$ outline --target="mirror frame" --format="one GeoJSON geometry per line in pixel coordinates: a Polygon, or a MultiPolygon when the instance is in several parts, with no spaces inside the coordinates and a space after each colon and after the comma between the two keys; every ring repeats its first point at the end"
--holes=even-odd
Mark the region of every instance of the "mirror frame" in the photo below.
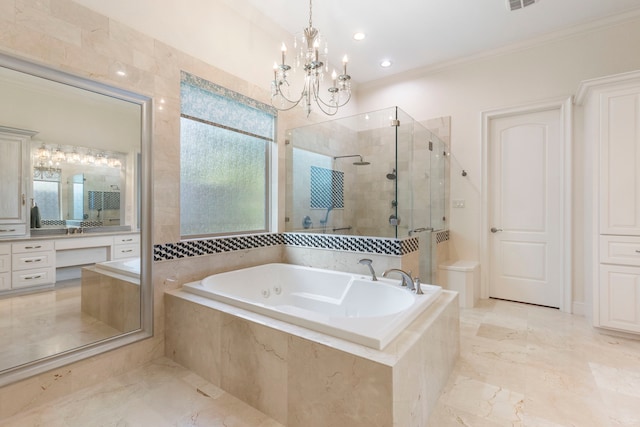
{"type": "Polygon", "coordinates": [[[115,349],[153,336],[153,297],[152,274],[153,249],[152,244],[152,192],[153,188],[152,169],[152,98],[81,77],[0,52],[0,66],[20,72],[136,104],[141,107],[141,139],[140,152],[142,157],[140,175],[140,200],[141,266],[140,275],[141,311],[140,315],[141,325],[139,329],[59,353],[59,354],[31,361],[0,372],[0,387],[115,349]]]}

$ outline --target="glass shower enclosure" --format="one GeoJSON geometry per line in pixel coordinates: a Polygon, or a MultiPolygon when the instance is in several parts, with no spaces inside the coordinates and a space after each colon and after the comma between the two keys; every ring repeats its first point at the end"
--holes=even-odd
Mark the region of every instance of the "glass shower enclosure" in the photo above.
{"type": "Polygon", "coordinates": [[[398,107],[381,110],[292,129],[287,132],[287,158],[285,231],[395,238],[400,239],[422,232],[444,229],[446,225],[445,210],[445,145],[439,138],[398,107]]]}

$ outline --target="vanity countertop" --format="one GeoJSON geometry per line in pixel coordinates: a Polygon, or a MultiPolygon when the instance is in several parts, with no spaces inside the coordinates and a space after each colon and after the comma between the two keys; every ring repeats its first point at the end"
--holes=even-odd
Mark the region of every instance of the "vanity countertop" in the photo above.
{"type": "Polygon", "coordinates": [[[52,240],[76,238],[84,238],[106,236],[124,235],[135,234],[139,234],[140,230],[114,231],[101,231],[77,233],[67,234],[57,233],[26,236],[15,236],[0,239],[0,244],[4,242],[6,243],[36,240],[52,240]]]}

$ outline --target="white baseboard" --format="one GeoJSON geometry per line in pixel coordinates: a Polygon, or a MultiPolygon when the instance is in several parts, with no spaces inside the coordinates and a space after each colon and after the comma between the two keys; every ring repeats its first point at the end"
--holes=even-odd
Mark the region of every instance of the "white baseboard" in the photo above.
{"type": "Polygon", "coordinates": [[[582,302],[575,302],[575,300],[572,304],[572,314],[579,316],[585,316],[585,304],[582,302]]]}

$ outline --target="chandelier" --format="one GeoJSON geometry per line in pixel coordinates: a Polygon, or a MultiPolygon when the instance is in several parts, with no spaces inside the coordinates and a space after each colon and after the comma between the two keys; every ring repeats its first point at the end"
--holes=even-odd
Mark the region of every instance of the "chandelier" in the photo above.
{"type": "Polygon", "coordinates": [[[309,24],[299,36],[294,37],[293,45],[295,57],[291,63],[292,65],[287,64],[287,47],[283,42],[281,50],[281,64],[275,63],[273,68],[274,78],[271,84],[272,88],[271,103],[277,110],[284,111],[294,108],[302,102],[308,116],[312,110],[312,101],[325,114],[332,116],[336,114],[339,108],[348,103],[351,97],[351,78],[347,73],[348,58],[345,54],[342,63],[342,73],[338,75],[334,69],[331,75],[331,80],[327,89],[328,95],[323,96],[321,92],[321,86],[325,86],[324,81],[329,68],[327,58],[328,48],[318,29],[314,28],[312,22],[312,0],[309,0],[309,24]],[[303,86],[298,97],[289,95],[291,87],[288,79],[291,73],[297,74],[300,70],[303,75],[303,86]]]}

